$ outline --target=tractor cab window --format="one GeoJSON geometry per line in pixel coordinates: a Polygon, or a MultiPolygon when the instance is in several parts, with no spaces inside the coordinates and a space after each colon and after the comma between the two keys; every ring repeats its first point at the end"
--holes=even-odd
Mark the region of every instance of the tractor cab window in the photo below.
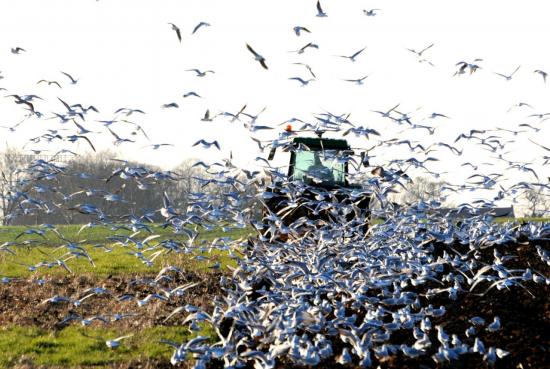
{"type": "Polygon", "coordinates": [[[341,185],[345,185],[345,167],[344,163],[338,161],[338,156],[339,152],[335,150],[315,151],[297,150],[295,154],[294,176],[293,179],[303,181],[307,183],[318,184],[341,185]]]}

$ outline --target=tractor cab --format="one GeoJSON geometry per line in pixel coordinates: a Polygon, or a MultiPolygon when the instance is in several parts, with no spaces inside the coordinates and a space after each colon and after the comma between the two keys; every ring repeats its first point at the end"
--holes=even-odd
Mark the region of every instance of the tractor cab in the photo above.
{"type": "Polygon", "coordinates": [[[352,153],[349,145],[346,140],[321,138],[299,137],[293,138],[293,149],[291,153],[288,174],[289,179],[297,181],[303,181],[310,185],[324,187],[347,187],[348,183],[347,179],[348,167],[346,157],[352,153]]]}
{"type": "MultiPolygon", "coordinates": [[[[362,191],[360,183],[356,185],[348,183],[348,163],[353,153],[347,141],[342,139],[330,139],[319,137],[294,137],[288,146],[286,144],[284,151],[290,151],[290,160],[288,170],[287,180],[276,180],[266,187],[267,194],[264,201],[263,219],[265,228],[262,234],[273,233],[269,221],[274,214],[281,219],[284,225],[289,226],[295,221],[306,218],[315,222],[326,222],[345,219],[348,224],[364,232],[368,230],[370,195],[362,191]],[[326,201],[320,208],[319,201],[326,201]],[[339,215],[339,211],[345,212],[339,215]]],[[[272,160],[275,154],[274,147],[270,152],[268,160],[272,160]]],[[[361,160],[364,165],[369,162],[361,160]]]]}

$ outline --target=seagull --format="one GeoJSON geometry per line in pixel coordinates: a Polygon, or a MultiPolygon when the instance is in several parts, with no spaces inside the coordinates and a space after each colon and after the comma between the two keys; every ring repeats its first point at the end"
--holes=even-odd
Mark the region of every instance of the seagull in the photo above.
{"type": "Polygon", "coordinates": [[[163,146],[174,146],[173,144],[165,143],[161,143],[159,144],[153,144],[145,146],[142,148],[152,147],[153,150],[156,150],[163,146]]]}
{"type": "Polygon", "coordinates": [[[193,147],[199,145],[200,145],[205,148],[211,148],[209,147],[214,146],[219,150],[220,150],[220,146],[218,142],[216,140],[211,142],[208,142],[203,139],[200,139],[200,140],[196,142],[192,145],[193,147]]]}
{"type": "Polygon", "coordinates": [[[337,55],[338,57],[350,59],[350,61],[355,62],[355,58],[367,48],[365,47],[361,49],[354,53],[350,56],[342,55],[337,55]]]}
{"type": "Polygon", "coordinates": [[[499,73],[496,72],[494,73],[504,78],[506,79],[504,80],[510,81],[515,73],[519,70],[520,66],[518,66],[510,75],[506,75],[499,73]]]}
{"type": "Polygon", "coordinates": [[[195,92],[193,91],[191,91],[186,93],[182,96],[185,98],[192,96],[199,97],[197,98],[202,98],[202,96],[201,96],[195,92]]]}
{"type": "Polygon", "coordinates": [[[308,85],[309,83],[310,82],[314,80],[313,78],[305,80],[299,77],[292,77],[287,79],[291,80],[295,80],[300,82],[302,87],[308,85]]]}
{"type": "Polygon", "coordinates": [[[193,35],[194,34],[202,27],[207,27],[212,26],[209,23],[201,21],[200,23],[195,26],[191,34],[193,35]]]}
{"type": "Polygon", "coordinates": [[[293,29],[296,35],[296,36],[300,36],[302,31],[304,32],[311,33],[311,31],[305,27],[299,26],[295,26],[293,29]]]}
{"type": "Polygon", "coordinates": [[[76,84],[78,81],[78,79],[74,79],[71,75],[65,72],[61,71],[59,72],[63,74],[66,76],[70,79],[71,83],[72,84],[76,84]]]}
{"type": "Polygon", "coordinates": [[[125,339],[133,336],[133,334],[128,335],[123,336],[110,340],[106,340],[105,343],[107,347],[112,349],[120,346],[120,341],[123,339],[125,339]]]}
{"type": "Polygon", "coordinates": [[[378,9],[374,8],[376,9],[368,9],[370,10],[363,9],[363,13],[367,16],[375,16],[377,15],[376,11],[378,11],[382,9],[378,9]]]}
{"type": "Polygon", "coordinates": [[[82,135],[71,135],[73,136],[69,136],[65,137],[66,140],[70,142],[75,142],[79,140],[77,139],[82,139],[86,140],[94,152],[96,151],[95,147],[94,146],[90,140],[86,136],[82,135]]]}
{"type": "Polygon", "coordinates": [[[291,52],[295,52],[299,54],[303,54],[307,48],[312,48],[319,49],[319,46],[317,44],[310,42],[301,48],[295,51],[289,51],[291,52]]]}
{"type": "Polygon", "coordinates": [[[320,2],[320,0],[318,0],[316,5],[317,11],[316,17],[327,17],[328,15],[324,12],[323,11],[320,2]]]}
{"type": "Polygon", "coordinates": [[[216,73],[212,70],[207,70],[203,72],[198,69],[194,68],[195,69],[189,69],[185,71],[191,71],[195,72],[197,77],[204,77],[208,74],[206,73],[216,73]]]}
{"type": "Polygon", "coordinates": [[[431,44],[419,51],[414,50],[416,49],[407,48],[407,50],[413,53],[419,57],[420,58],[424,52],[428,50],[435,45],[433,43],[431,44]]]}
{"type": "Polygon", "coordinates": [[[136,141],[130,139],[122,138],[119,136],[108,127],[107,128],[108,130],[112,135],[115,139],[116,140],[112,143],[116,146],[117,146],[125,142],[129,142],[132,143],[136,141]]]}
{"type": "Polygon", "coordinates": [[[26,52],[26,50],[20,47],[14,47],[16,48],[11,48],[11,53],[16,54],[20,54],[21,51],[26,52]]]}
{"type": "Polygon", "coordinates": [[[478,65],[474,63],[482,61],[484,60],[480,58],[475,58],[472,63],[470,63],[463,61],[456,63],[456,66],[459,66],[459,70],[454,73],[454,76],[464,74],[467,67],[468,68],[469,68],[470,75],[474,73],[476,70],[482,68],[478,65]]]}
{"type": "Polygon", "coordinates": [[[520,102],[518,103],[513,105],[506,111],[509,112],[513,109],[517,107],[520,108],[525,106],[530,108],[533,109],[533,108],[534,107],[529,104],[524,102],[520,102]]]}
{"type": "Polygon", "coordinates": [[[344,79],[344,81],[351,82],[353,82],[357,84],[358,85],[363,85],[363,81],[369,76],[367,75],[363,77],[358,79],[344,79]]]}
{"type": "Polygon", "coordinates": [[[43,83],[47,83],[49,85],[57,85],[60,89],[61,87],[61,85],[56,81],[50,81],[42,79],[43,80],[38,81],[37,84],[43,83]]]}
{"type": "Polygon", "coordinates": [[[548,73],[542,70],[536,69],[538,70],[534,70],[534,73],[537,73],[542,76],[544,83],[546,83],[546,80],[548,73]]]}
{"type": "Polygon", "coordinates": [[[167,23],[171,25],[172,29],[173,30],[175,31],[178,39],[181,44],[181,32],[179,27],[172,23],[167,23]]]}
{"type": "Polygon", "coordinates": [[[139,109],[123,108],[118,108],[114,113],[114,114],[123,113],[127,116],[129,116],[134,113],[146,114],[145,113],[145,112],[139,109]]]}
{"type": "Polygon", "coordinates": [[[309,72],[312,76],[314,78],[316,78],[316,76],[312,70],[312,69],[308,64],[296,62],[297,63],[292,63],[295,65],[301,65],[305,67],[309,72]]]}
{"type": "Polygon", "coordinates": [[[203,117],[202,119],[201,117],[201,121],[212,121],[212,118],[210,117],[210,113],[209,109],[207,109],[203,117]]]}
{"type": "Polygon", "coordinates": [[[175,102],[170,102],[172,103],[168,103],[161,105],[162,110],[163,109],[172,108],[179,108],[179,105],[175,102]]]}
{"type": "Polygon", "coordinates": [[[434,119],[440,117],[450,119],[449,117],[443,114],[434,112],[429,116],[428,115],[428,119],[434,119]]]}
{"type": "Polygon", "coordinates": [[[254,55],[256,61],[257,61],[261,64],[263,68],[267,70],[268,68],[266,64],[266,61],[264,57],[256,52],[249,44],[246,44],[247,49],[254,55]]]}

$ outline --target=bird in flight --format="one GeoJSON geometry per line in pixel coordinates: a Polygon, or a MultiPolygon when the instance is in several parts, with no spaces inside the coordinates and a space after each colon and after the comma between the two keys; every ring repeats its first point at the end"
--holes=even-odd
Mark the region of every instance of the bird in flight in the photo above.
{"type": "Polygon", "coordinates": [[[413,53],[419,57],[422,57],[422,54],[429,49],[434,46],[434,43],[431,44],[419,51],[415,51],[417,50],[411,48],[407,48],[407,50],[413,53]]]}
{"type": "Polygon", "coordinates": [[[295,80],[300,82],[302,87],[307,85],[308,84],[315,79],[312,79],[314,78],[305,80],[299,77],[292,77],[288,79],[291,80],[295,80]]]}
{"type": "Polygon", "coordinates": [[[200,98],[202,98],[202,96],[201,96],[197,93],[193,91],[191,91],[186,93],[182,96],[185,98],[192,96],[200,98]]]}
{"type": "Polygon", "coordinates": [[[319,46],[317,44],[310,42],[301,48],[295,51],[289,51],[291,52],[295,52],[299,54],[303,54],[307,48],[312,48],[319,49],[319,46]]]}
{"type": "Polygon", "coordinates": [[[60,89],[61,87],[61,85],[56,81],[50,81],[42,79],[43,80],[38,81],[37,84],[43,83],[47,83],[49,86],[53,84],[53,85],[57,85],[60,89]]]}
{"type": "Polygon", "coordinates": [[[195,26],[192,32],[192,35],[196,33],[201,27],[207,27],[212,26],[209,23],[201,21],[200,23],[195,26]]]}
{"type": "Polygon", "coordinates": [[[305,27],[299,26],[295,26],[293,29],[297,37],[301,35],[301,32],[304,32],[311,33],[311,31],[305,27]]]}
{"type": "Polygon", "coordinates": [[[170,102],[172,103],[168,103],[161,105],[162,110],[163,109],[172,108],[179,108],[179,105],[175,102],[170,102]]]}
{"type": "Polygon", "coordinates": [[[261,64],[263,68],[267,70],[268,68],[266,64],[266,61],[264,57],[256,52],[249,44],[246,44],[247,49],[254,55],[256,61],[257,61],[261,64]]]}
{"type": "Polygon", "coordinates": [[[61,71],[61,73],[68,77],[70,79],[71,83],[72,84],[76,84],[78,81],[78,79],[73,78],[71,75],[65,72],[61,71]]]}
{"type": "Polygon", "coordinates": [[[477,64],[474,63],[478,62],[483,61],[483,59],[478,58],[474,59],[472,63],[469,63],[465,61],[461,61],[455,64],[460,67],[459,68],[454,74],[454,76],[464,74],[467,67],[468,69],[469,67],[470,75],[474,73],[476,70],[482,68],[477,64]]]}
{"type": "Polygon", "coordinates": [[[507,75],[499,73],[494,73],[502,77],[507,81],[510,81],[515,73],[520,69],[520,66],[519,66],[509,75],[507,75]]]}
{"type": "Polygon", "coordinates": [[[16,54],[20,54],[21,51],[26,52],[26,50],[20,47],[14,47],[16,48],[11,48],[11,53],[16,54]]]}
{"type": "Polygon", "coordinates": [[[356,83],[358,85],[362,85],[364,80],[369,76],[367,75],[361,78],[355,79],[344,79],[344,81],[356,83]]]}
{"type": "Polygon", "coordinates": [[[342,58],[346,58],[353,62],[355,62],[355,58],[360,54],[367,48],[365,47],[354,53],[350,56],[342,55],[337,55],[337,56],[342,58]]]}
{"type": "Polygon", "coordinates": [[[197,77],[203,77],[207,75],[207,73],[216,73],[212,70],[207,70],[203,72],[196,68],[192,69],[185,70],[187,71],[191,71],[195,72],[197,77]]]}
{"type": "Polygon", "coordinates": [[[376,16],[377,14],[376,10],[377,11],[382,10],[380,9],[372,9],[366,10],[368,9],[363,9],[363,13],[367,16],[376,16]]]}
{"type": "Polygon", "coordinates": [[[538,70],[534,70],[534,73],[537,73],[541,75],[543,79],[544,83],[546,83],[546,80],[548,73],[542,70],[536,69],[538,70]]]}
{"type": "Polygon", "coordinates": [[[316,5],[317,11],[316,17],[327,17],[328,15],[322,9],[320,2],[320,0],[318,0],[316,5]]]}
{"type": "Polygon", "coordinates": [[[297,63],[292,63],[295,65],[301,65],[305,67],[309,72],[312,76],[314,78],[316,78],[316,76],[312,70],[312,69],[308,64],[296,62],[297,63]]]}
{"type": "Polygon", "coordinates": [[[179,27],[172,23],[167,23],[171,25],[172,29],[173,30],[175,31],[178,39],[181,44],[181,32],[179,27]]]}
{"type": "Polygon", "coordinates": [[[211,148],[209,147],[214,146],[219,150],[220,150],[220,146],[218,142],[216,141],[208,142],[203,139],[200,139],[200,140],[196,142],[192,145],[193,147],[199,145],[200,145],[205,148],[211,148]]]}

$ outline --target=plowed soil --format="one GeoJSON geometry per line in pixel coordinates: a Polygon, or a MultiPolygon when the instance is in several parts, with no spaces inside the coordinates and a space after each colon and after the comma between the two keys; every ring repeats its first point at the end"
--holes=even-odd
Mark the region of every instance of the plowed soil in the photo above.
{"type": "MultiPolygon", "coordinates": [[[[221,274],[205,274],[187,273],[164,285],[173,287],[190,282],[201,282],[198,286],[191,288],[182,296],[168,303],[151,303],[144,308],[137,308],[135,299],[122,303],[109,296],[98,296],[85,300],[79,308],[67,303],[55,304],[41,303],[46,299],[54,295],[78,297],[86,288],[101,286],[111,291],[114,296],[130,294],[140,299],[151,293],[159,288],[131,283],[137,276],[115,277],[99,280],[92,276],[66,277],[54,279],[40,287],[33,280],[19,280],[0,286],[0,326],[21,325],[31,325],[53,330],[65,328],[59,322],[72,313],[87,316],[137,312],[138,316],[112,323],[114,327],[124,329],[181,324],[187,314],[179,314],[164,322],[169,313],[178,306],[192,304],[211,311],[213,296],[220,295],[219,280],[221,274]]],[[[481,316],[489,322],[496,316],[500,317],[502,325],[500,330],[492,333],[480,328],[477,335],[484,343],[486,348],[493,346],[511,352],[508,356],[497,360],[494,368],[524,369],[531,368],[550,368],[550,284],[526,282],[523,287],[498,290],[494,288],[488,290],[489,284],[479,284],[473,293],[462,293],[455,302],[442,295],[422,302],[446,306],[446,313],[442,318],[434,319],[433,324],[442,324],[448,334],[457,333],[465,343],[471,345],[474,340],[466,337],[464,332],[471,325],[468,320],[474,316],[481,316]]],[[[428,355],[415,359],[411,359],[399,355],[383,362],[374,361],[373,367],[388,368],[489,368],[478,353],[464,354],[459,360],[440,366],[428,355]]],[[[524,242],[497,246],[501,254],[518,256],[506,265],[510,268],[528,268],[546,277],[550,277],[550,266],[541,261],[534,246],[539,244],[549,251],[550,242],[524,242]]],[[[147,369],[172,367],[168,361],[146,361],[111,365],[117,369],[140,368],[147,369]]],[[[493,261],[493,247],[482,251],[481,260],[493,261]]],[[[16,368],[36,368],[32,363],[23,361],[16,368]]],[[[436,245],[436,253],[446,249],[445,245],[436,245]]],[[[397,343],[413,343],[408,336],[397,343]]],[[[435,330],[432,330],[432,342],[437,340],[435,330]]],[[[333,368],[338,366],[326,364],[320,367],[333,368]]],[[[91,324],[101,326],[102,322],[95,322],[91,324]]],[[[397,332],[394,339],[399,340],[397,332]]]]}

